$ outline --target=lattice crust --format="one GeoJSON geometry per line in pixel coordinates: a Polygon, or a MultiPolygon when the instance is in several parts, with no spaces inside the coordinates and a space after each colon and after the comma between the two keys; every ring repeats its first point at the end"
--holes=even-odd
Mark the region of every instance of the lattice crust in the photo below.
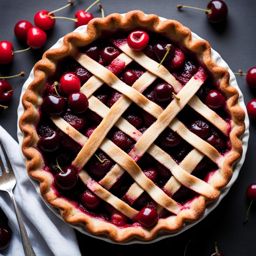
{"type": "Polygon", "coordinates": [[[29,174],[40,182],[41,192],[48,202],[60,209],[65,220],[71,223],[85,223],[89,231],[95,234],[100,233],[107,233],[113,239],[117,241],[123,241],[136,236],[145,240],[151,239],[161,230],[177,230],[182,227],[184,221],[197,219],[203,211],[207,201],[216,199],[220,195],[220,190],[230,179],[232,172],[232,166],[241,154],[241,144],[239,137],[243,132],[244,128],[243,121],[244,115],[241,109],[237,104],[238,95],[235,89],[228,85],[229,74],[225,69],[218,67],[211,61],[210,46],[204,41],[191,41],[191,32],[176,21],[159,21],[158,17],[153,15],[146,15],[138,11],[133,11],[124,16],[114,14],[104,19],[96,19],[88,25],[88,32],[83,35],[73,33],[65,37],[63,46],[59,49],[50,50],[44,54],[44,58],[35,67],[35,79],[24,96],[23,101],[25,112],[20,122],[20,126],[25,135],[23,146],[23,151],[28,160],[28,168],[29,174]],[[150,230],[139,227],[132,227],[121,229],[109,223],[93,218],[81,213],[65,200],[57,197],[51,188],[52,178],[40,169],[43,164],[38,151],[30,146],[35,146],[38,139],[33,126],[38,117],[37,109],[41,102],[41,97],[37,98],[46,78],[55,71],[57,60],[70,55],[93,75],[81,88],[81,92],[89,98],[89,109],[103,118],[89,138],[79,132],[61,117],[51,117],[53,123],[63,132],[83,147],[71,164],[81,170],[79,175],[83,183],[100,198],[132,220],[139,212],[132,205],[141,195],[145,191],[158,205],[158,211],[166,210],[172,213],[170,217],[159,220],[158,224],[150,230]],[[206,79],[205,71],[200,67],[196,74],[184,86],[163,66],[141,52],[135,52],[125,43],[112,42],[122,52],[108,67],[104,67],[84,53],[78,52],[76,47],[87,45],[99,37],[102,31],[107,30],[114,31],[120,28],[131,29],[139,26],[163,34],[182,46],[193,52],[220,84],[221,89],[228,99],[227,104],[232,120],[231,125],[215,112],[208,107],[195,95],[206,79]],[[223,134],[230,137],[232,147],[229,153],[223,155],[214,147],[193,133],[177,118],[178,113],[187,105],[204,117],[223,134]],[[154,142],[167,127],[174,131],[188,143],[193,148],[179,164],[167,153],[154,142]],[[172,175],[161,189],[144,174],[137,162],[144,153],[147,153],[169,170],[172,175]],[[143,93],[158,77],[173,86],[176,96],[164,110],[155,103],[144,96],[143,93]],[[100,181],[96,182],[86,171],[86,164],[99,148],[105,153],[116,163],[111,169],[100,181]],[[150,114],[157,119],[143,134],[121,116],[132,103],[150,114]],[[123,62],[125,67],[133,62],[137,63],[146,70],[131,86],[120,80],[111,66],[116,62],[123,62]],[[131,151],[127,153],[105,137],[114,126],[135,140],[135,144],[131,151]],[[219,170],[212,175],[207,182],[196,177],[192,172],[205,155],[218,166],[219,170]],[[108,86],[123,94],[110,109],[93,95],[104,83],[108,86]],[[126,201],[117,197],[109,192],[111,188],[126,171],[135,180],[125,194],[126,201]],[[182,185],[196,192],[198,196],[185,207],[177,202],[170,196],[176,193],[182,185]]]}

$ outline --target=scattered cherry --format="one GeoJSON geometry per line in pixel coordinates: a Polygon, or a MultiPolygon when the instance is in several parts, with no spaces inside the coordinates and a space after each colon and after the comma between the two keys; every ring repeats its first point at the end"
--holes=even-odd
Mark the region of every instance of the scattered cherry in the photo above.
{"type": "Polygon", "coordinates": [[[206,97],[206,101],[205,101],[208,106],[213,109],[218,109],[224,106],[226,101],[224,95],[223,97],[222,93],[217,90],[210,90],[207,95],[206,97]]]}
{"type": "Polygon", "coordinates": [[[73,93],[79,92],[80,90],[81,84],[80,80],[77,75],[73,74],[75,73],[68,72],[61,76],[59,88],[61,93],[65,95],[69,95],[73,93]]]}
{"type": "Polygon", "coordinates": [[[0,64],[8,64],[12,62],[13,60],[14,55],[13,46],[11,42],[7,41],[0,41],[0,64]]]}
{"type": "Polygon", "coordinates": [[[32,27],[28,30],[27,37],[27,43],[30,48],[35,49],[43,47],[46,42],[47,38],[47,36],[45,32],[41,29],[37,27],[32,27]]]}
{"type": "Polygon", "coordinates": [[[90,22],[89,21],[93,19],[94,17],[92,13],[88,12],[91,8],[99,2],[99,0],[97,0],[91,4],[86,10],[78,10],[75,14],[76,21],[75,22],[75,26],[78,27],[84,25],[86,25],[90,22]]]}
{"type": "Polygon", "coordinates": [[[253,119],[255,122],[256,118],[256,99],[253,99],[247,103],[247,108],[248,114],[252,121],[253,119]]]}
{"type": "Polygon", "coordinates": [[[140,51],[144,49],[148,44],[149,40],[149,35],[145,31],[137,30],[132,32],[128,35],[127,42],[130,48],[134,49],[132,50],[140,51]]]}
{"type": "Polygon", "coordinates": [[[59,172],[59,173],[55,175],[55,183],[57,186],[58,187],[63,190],[69,190],[71,189],[77,184],[78,180],[78,172],[76,168],[72,166],[69,166],[67,167],[59,172]]]}
{"type": "Polygon", "coordinates": [[[250,201],[249,205],[246,212],[246,217],[244,221],[244,224],[248,222],[249,220],[249,216],[251,208],[253,203],[256,199],[256,184],[254,183],[255,184],[250,184],[247,189],[246,194],[246,196],[250,201]]]}
{"type": "Polygon", "coordinates": [[[209,22],[214,23],[221,23],[225,21],[227,17],[228,13],[228,8],[226,4],[223,0],[211,0],[208,4],[206,9],[191,6],[181,5],[177,5],[177,9],[180,10],[184,8],[196,9],[197,10],[204,11],[206,14],[209,21],[209,22]]]}
{"type": "Polygon", "coordinates": [[[99,197],[98,197],[88,189],[86,190],[85,190],[83,194],[82,194],[80,198],[83,205],[87,208],[91,210],[92,210],[96,209],[99,205],[101,201],[99,197]]]}
{"type": "Polygon", "coordinates": [[[70,109],[76,113],[81,113],[85,112],[88,108],[88,100],[86,96],[82,93],[78,92],[76,93],[72,93],[68,98],[68,102],[70,109]]]}
{"type": "Polygon", "coordinates": [[[62,114],[66,106],[66,101],[64,98],[57,96],[51,95],[49,95],[45,97],[43,102],[42,105],[42,109],[44,109],[44,112],[51,115],[58,115],[62,114]]]}
{"type": "Polygon", "coordinates": [[[147,228],[149,228],[153,226],[157,223],[158,219],[158,214],[155,208],[146,206],[147,207],[142,208],[135,218],[141,225],[147,228]]]}
{"type": "Polygon", "coordinates": [[[49,30],[53,28],[55,24],[54,14],[49,12],[50,11],[44,10],[39,10],[34,16],[34,24],[38,27],[45,31],[49,30]]]}
{"type": "Polygon", "coordinates": [[[29,29],[33,27],[33,26],[29,21],[25,20],[20,20],[22,21],[17,22],[14,28],[14,31],[15,35],[20,42],[25,43],[27,42],[27,34],[29,29]]]}
{"type": "Polygon", "coordinates": [[[247,84],[251,87],[249,88],[256,89],[256,66],[255,66],[251,68],[247,71],[246,78],[247,84]]]}

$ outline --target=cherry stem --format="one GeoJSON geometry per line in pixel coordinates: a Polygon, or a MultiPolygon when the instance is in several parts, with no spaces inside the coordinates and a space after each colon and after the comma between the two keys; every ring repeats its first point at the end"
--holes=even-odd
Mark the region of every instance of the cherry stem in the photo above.
{"type": "Polygon", "coordinates": [[[186,245],[185,247],[183,256],[186,256],[188,251],[188,248],[191,242],[191,240],[189,240],[186,245]]]}
{"type": "Polygon", "coordinates": [[[63,173],[63,171],[60,165],[59,166],[58,158],[56,158],[56,167],[61,171],[59,172],[63,173]]]}
{"type": "Polygon", "coordinates": [[[100,2],[98,6],[101,12],[101,15],[103,19],[105,16],[105,14],[103,6],[100,2]]]}
{"type": "Polygon", "coordinates": [[[251,200],[248,208],[246,212],[246,216],[244,221],[243,224],[246,224],[249,220],[250,211],[253,204],[254,200],[251,200]]]}
{"type": "Polygon", "coordinates": [[[21,53],[27,51],[31,49],[31,47],[29,47],[27,48],[13,51],[14,54],[19,53],[21,53]]]}
{"type": "Polygon", "coordinates": [[[166,52],[159,64],[158,67],[159,68],[167,57],[171,49],[171,45],[169,43],[166,47],[166,52]]]}
{"type": "Polygon", "coordinates": [[[74,1],[70,0],[71,1],[67,1],[69,2],[64,6],[60,8],[54,10],[48,13],[48,15],[50,15],[54,13],[58,12],[70,6],[73,6],[74,5],[74,1]]]}
{"type": "Polygon", "coordinates": [[[9,106],[3,105],[0,104],[0,108],[7,109],[8,107],[9,106]]]}
{"type": "Polygon", "coordinates": [[[67,17],[61,16],[49,16],[53,19],[60,19],[67,20],[75,22],[77,22],[77,19],[67,17]]]}
{"type": "Polygon", "coordinates": [[[87,12],[94,6],[98,3],[99,3],[100,0],[97,0],[90,5],[90,6],[85,9],[85,12],[87,12]]]}
{"type": "Polygon", "coordinates": [[[210,255],[212,256],[220,256],[221,255],[220,251],[218,247],[217,241],[215,241],[215,245],[214,246],[215,252],[210,255]]]}
{"type": "Polygon", "coordinates": [[[181,10],[183,8],[188,8],[197,10],[202,11],[203,11],[207,14],[210,14],[211,12],[211,10],[209,9],[205,9],[192,6],[182,5],[178,5],[176,6],[178,10],[181,10]]]}
{"type": "Polygon", "coordinates": [[[172,96],[176,99],[174,100],[180,101],[180,97],[179,97],[173,92],[172,91],[172,96]]]}
{"type": "Polygon", "coordinates": [[[106,160],[107,159],[102,160],[96,153],[94,154],[97,159],[98,159],[100,163],[104,163],[106,160]]]}
{"type": "Polygon", "coordinates": [[[239,68],[238,72],[234,72],[235,75],[242,76],[246,76],[246,73],[242,71],[244,70],[240,69],[239,68]]]}
{"type": "Polygon", "coordinates": [[[0,75],[0,79],[8,79],[20,77],[22,76],[22,77],[26,74],[24,73],[26,72],[22,71],[19,73],[14,75],[8,76],[3,76],[1,77],[0,75]]]}
{"type": "Polygon", "coordinates": [[[57,87],[59,84],[56,80],[53,85],[54,87],[54,89],[57,95],[60,96],[60,94],[58,92],[57,87]]]}

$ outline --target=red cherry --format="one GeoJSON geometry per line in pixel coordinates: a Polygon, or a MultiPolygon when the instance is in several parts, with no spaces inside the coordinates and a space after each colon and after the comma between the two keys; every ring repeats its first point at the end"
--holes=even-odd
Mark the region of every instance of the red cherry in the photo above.
{"type": "Polygon", "coordinates": [[[251,200],[256,200],[256,184],[252,184],[248,186],[246,196],[247,194],[247,198],[251,200]]]}
{"type": "Polygon", "coordinates": [[[130,48],[134,49],[132,50],[140,51],[144,49],[148,44],[149,40],[149,35],[144,31],[137,30],[130,33],[127,39],[127,42],[130,48]]]}
{"type": "Polygon", "coordinates": [[[124,215],[120,213],[114,212],[111,217],[111,221],[114,225],[119,226],[125,226],[127,223],[127,219],[125,215],[124,217],[124,215]]]}
{"type": "Polygon", "coordinates": [[[13,60],[14,54],[13,50],[13,46],[11,42],[7,41],[0,41],[0,64],[8,64],[12,62],[13,60]]]}
{"type": "Polygon", "coordinates": [[[7,81],[3,79],[1,79],[0,82],[0,102],[2,103],[6,103],[10,102],[11,99],[13,95],[13,89],[10,83],[7,81]]]}
{"type": "Polygon", "coordinates": [[[6,249],[9,245],[11,240],[12,234],[12,233],[11,229],[7,226],[8,227],[0,227],[0,250],[2,250],[6,249]]]}
{"type": "Polygon", "coordinates": [[[247,84],[253,89],[255,89],[256,87],[256,66],[255,66],[251,68],[247,71],[246,78],[247,84]]]}
{"type": "Polygon", "coordinates": [[[137,214],[136,219],[142,226],[149,228],[153,226],[157,223],[158,219],[158,214],[155,208],[149,207],[145,207],[137,214]]]}
{"type": "Polygon", "coordinates": [[[40,48],[46,43],[47,37],[46,33],[41,29],[37,27],[33,27],[28,30],[27,39],[27,43],[31,48],[35,49],[40,48]]]}
{"type": "Polygon", "coordinates": [[[69,166],[63,170],[55,176],[55,183],[57,186],[59,188],[63,190],[69,190],[71,189],[77,184],[78,180],[78,174],[76,168],[72,166],[69,166]]]}
{"type": "Polygon", "coordinates": [[[29,29],[33,27],[33,26],[29,21],[25,20],[20,20],[22,21],[17,22],[14,29],[15,36],[16,36],[18,40],[24,43],[28,42],[27,41],[27,34],[29,29]]]}
{"type": "Polygon", "coordinates": [[[53,28],[55,24],[55,19],[53,18],[55,15],[46,10],[40,10],[42,11],[38,11],[34,16],[34,21],[35,25],[45,31],[49,30],[53,28]]]}
{"type": "Polygon", "coordinates": [[[91,13],[84,10],[78,10],[77,12],[76,10],[75,16],[76,20],[75,25],[77,27],[84,25],[87,25],[89,21],[93,19],[94,17],[92,13],[91,15],[91,13]]]}
{"type": "Polygon", "coordinates": [[[70,72],[68,73],[66,73],[61,77],[60,82],[59,88],[61,93],[65,95],[69,95],[73,93],[79,92],[80,91],[81,83],[79,77],[74,74],[75,73],[70,72]]]}
{"type": "Polygon", "coordinates": [[[210,108],[215,109],[221,108],[221,107],[225,105],[225,97],[217,90],[210,90],[207,96],[206,97],[206,103],[210,108]]]}
{"type": "Polygon", "coordinates": [[[186,58],[184,53],[179,49],[175,49],[174,56],[172,60],[171,61],[171,68],[175,69],[179,69],[182,68],[185,62],[185,58],[186,58]]]}
{"type": "Polygon", "coordinates": [[[72,111],[76,112],[77,113],[81,113],[85,112],[88,108],[88,100],[86,96],[82,93],[78,92],[76,93],[72,93],[74,94],[69,95],[68,99],[68,103],[72,111]]]}
{"type": "Polygon", "coordinates": [[[256,99],[253,99],[247,103],[247,110],[250,118],[255,121],[256,119],[256,99]]]}
{"type": "Polygon", "coordinates": [[[101,201],[99,197],[98,197],[88,189],[81,195],[81,201],[83,205],[87,208],[92,210],[97,208],[99,205],[101,201]]]}

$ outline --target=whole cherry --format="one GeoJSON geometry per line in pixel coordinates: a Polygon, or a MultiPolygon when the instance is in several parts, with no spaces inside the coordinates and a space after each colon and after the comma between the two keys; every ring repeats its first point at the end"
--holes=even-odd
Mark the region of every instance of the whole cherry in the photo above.
{"type": "Polygon", "coordinates": [[[130,48],[131,48],[136,51],[142,51],[148,44],[149,40],[149,36],[147,32],[139,30],[135,30],[128,35],[127,42],[130,48]]]}
{"type": "Polygon", "coordinates": [[[177,5],[177,9],[180,10],[184,8],[187,8],[199,10],[205,12],[210,23],[221,23],[225,21],[228,15],[228,8],[226,3],[222,0],[211,0],[208,4],[206,9],[196,7],[192,6],[181,5],[177,5]]]}
{"type": "Polygon", "coordinates": [[[214,89],[209,91],[206,97],[206,99],[205,101],[208,106],[213,109],[218,109],[224,106],[225,104],[225,100],[226,102],[225,98],[221,92],[217,90],[214,89]]]}
{"type": "Polygon", "coordinates": [[[50,115],[59,115],[63,113],[65,109],[66,105],[66,101],[64,98],[57,96],[51,95],[49,95],[45,97],[42,104],[42,108],[44,111],[46,113],[50,115]]]}
{"type": "Polygon", "coordinates": [[[147,207],[142,208],[139,212],[135,218],[141,225],[147,228],[149,228],[153,226],[157,223],[158,219],[158,214],[155,208],[146,206],[147,207]]]}
{"type": "Polygon", "coordinates": [[[11,42],[7,41],[0,41],[0,64],[8,64],[12,62],[13,60],[14,55],[13,46],[11,42]]]}
{"type": "Polygon", "coordinates": [[[251,87],[249,88],[256,89],[256,66],[253,66],[255,67],[251,67],[247,72],[246,74],[246,78],[247,84],[251,87]]]}
{"type": "Polygon", "coordinates": [[[248,102],[246,107],[247,107],[248,114],[252,121],[256,121],[256,99],[252,99],[252,100],[248,102]]]}
{"type": "Polygon", "coordinates": [[[68,102],[70,109],[76,113],[81,113],[85,112],[88,108],[88,100],[86,96],[82,93],[78,92],[76,93],[72,93],[68,98],[68,102]]]}
{"type": "Polygon", "coordinates": [[[59,87],[61,93],[66,96],[80,91],[81,83],[79,78],[75,73],[69,72],[67,73],[66,73],[60,78],[60,82],[59,87]]]}
{"type": "Polygon", "coordinates": [[[249,219],[249,216],[251,208],[253,203],[256,199],[256,184],[254,183],[253,183],[249,185],[247,189],[246,194],[247,199],[251,200],[250,201],[248,208],[247,207],[246,217],[244,221],[244,223],[247,223],[249,219]]]}
{"type": "Polygon", "coordinates": [[[27,34],[29,29],[33,27],[32,23],[28,22],[30,21],[24,20],[22,20],[17,22],[14,28],[14,31],[15,35],[20,42],[25,43],[27,42],[27,34]]]}
{"type": "Polygon", "coordinates": [[[91,19],[92,20],[94,18],[93,14],[89,12],[90,9],[98,3],[99,3],[100,0],[97,0],[91,4],[88,8],[84,10],[80,10],[76,11],[75,16],[75,26],[78,27],[83,25],[87,25],[91,19]]]}
{"type": "Polygon", "coordinates": [[[68,1],[68,3],[64,6],[55,10],[51,11],[45,10],[41,10],[37,12],[34,16],[34,21],[35,25],[45,31],[50,30],[54,27],[56,18],[61,18],[65,19],[65,17],[55,17],[54,13],[58,12],[68,7],[73,5],[75,3],[72,1],[68,1]]]}
{"type": "Polygon", "coordinates": [[[36,49],[40,48],[44,46],[47,40],[47,34],[41,29],[37,27],[32,27],[28,30],[27,37],[27,42],[28,46],[32,48],[32,49],[36,49]]]}
{"type": "Polygon", "coordinates": [[[55,183],[57,187],[63,190],[69,190],[71,189],[77,184],[78,180],[78,173],[77,169],[73,166],[69,166],[65,168],[62,170],[61,168],[59,173],[55,175],[55,183]]]}
{"type": "Polygon", "coordinates": [[[91,210],[92,210],[96,209],[99,205],[101,201],[99,197],[98,197],[92,192],[88,189],[83,192],[83,193],[80,197],[82,204],[87,208],[91,210]]]}

